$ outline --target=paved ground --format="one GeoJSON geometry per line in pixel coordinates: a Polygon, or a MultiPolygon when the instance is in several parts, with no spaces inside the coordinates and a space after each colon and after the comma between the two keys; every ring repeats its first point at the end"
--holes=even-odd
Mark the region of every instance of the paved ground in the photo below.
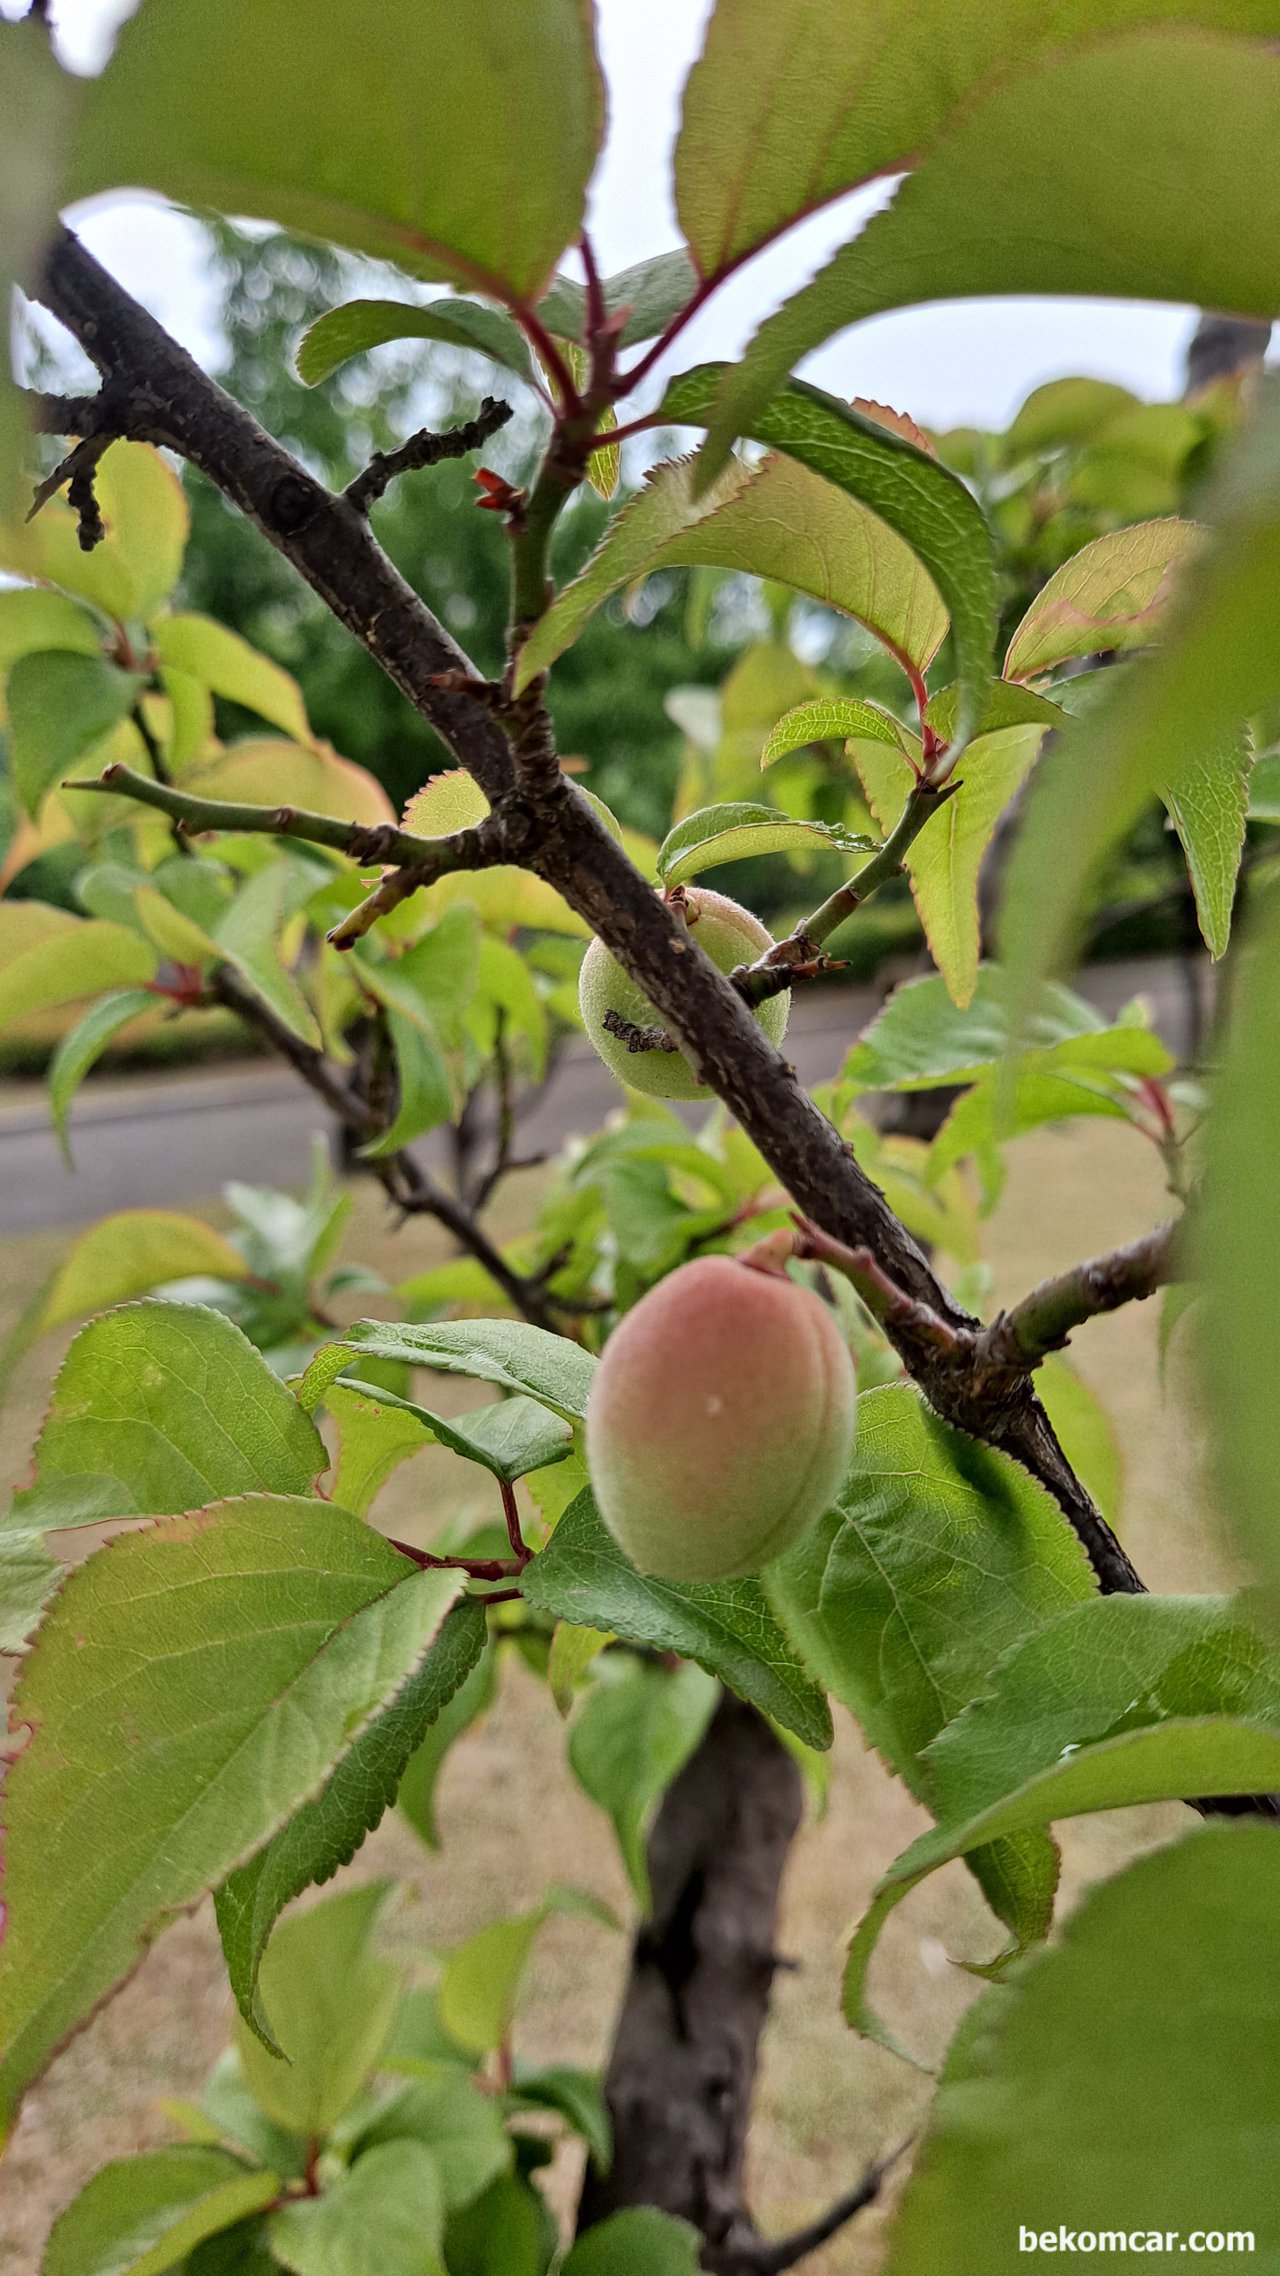
{"type": "MultiPolygon", "coordinates": [[[[326,1114],[290,1071],[259,1060],[179,1074],[147,1073],[89,1083],[81,1093],[71,1119],[76,1170],[68,1172],[57,1148],[42,1087],[34,1082],[0,1087],[0,1231],[17,1232],[87,1222],[118,1208],[185,1204],[215,1195],[229,1177],[296,1188],[307,1180],[310,1136],[327,1125],[326,1114]]],[[[618,1099],[617,1089],[587,1043],[571,1045],[555,1077],[522,1126],[522,1150],[551,1149],[573,1131],[590,1132],[618,1099]]],[[[789,1054],[808,1085],[830,1077],[880,999],[878,989],[823,990],[798,998],[788,1037],[789,1054]]],[[[1186,982],[1179,966],[1156,960],[1129,960],[1088,970],[1081,989],[1109,1013],[1138,991],[1149,995],[1160,1029],[1179,1052],[1187,1048],[1189,1021],[1186,982]]]]}

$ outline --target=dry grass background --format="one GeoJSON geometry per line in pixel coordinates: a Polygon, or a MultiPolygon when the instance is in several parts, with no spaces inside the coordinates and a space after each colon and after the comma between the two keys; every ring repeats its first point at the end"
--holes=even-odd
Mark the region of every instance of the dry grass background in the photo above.
{"type": "MultiPolygon", "coordinates": [[[[849,2184],[867,2160],[911,2131],[927,2103],[927,2081],[893,2057],[852,2037],[836,2011],[843,1936],[884,1867],[927,1821],[840,1714],[829,1811],[800,1835],[787,1872],[780,1949],[799,1965],[780,1976],[761,2069],[750,2151],[751,2197],[767,2233],[798,2225],[849,2184]]],[[[488,1920],[524,1906],[552,1879],[576,1880],[626,1912],[626,1890],[607,1826],[575,1786],[564,1763],[562,1727],[545,1690],[511,1663],[494,1712],[449,1757],[441,1792],[442,1853],[429,1855],[394,1814],[366,1844],[350,1875],[397,1875],[405,1887],[387,1925],[387,1944],[410,1968],[488,1920]]],[[[208,1904],[164,1935],[131,1982],[62,2056],[29,2102],[0,2172],[0,2267],[7,2276],[35,2276],[50,2219],[103,2160],[172,2138],[158,2099],[194,2093],[228,2033],[230,2008],[208,1904]]],[[[1124,1535],[1147,1582],[1160,1592],[1227,1584],[1231,1572],[1206,1523],[1196,1438],[1179,1379],[1167,1397],[1157,1381],[1155,1308],[1136,1308],[1090,1325],[1074,1346],[1078,1367],[1111,1408],[1127,1457],[1124,1535]]],[[[1075,1258],[1140,1233],[1165,1213],[1159,1163],[1138,1137],[1114,1124],[1083,1124],[1023,1141],[988,1241],[999,1301],[1075,1258]]],[[[876,1967],[875,1996],[901,2038],[936,2059],[977,1987],[951,1957],[987,1957],[997,1946],[996,1930],[962,1866],[937,1874],[893,1917],[876,1967]]],[[[540,1944],[518,2039],[522,2053],[595,2064],[603,2057],[626,1962],[622,1939],[579,1922],[555,1921],[540,1944]]],[[[1064,1828],[1064,1899],[1189,1822],[1180,1807],[1118,1813],[1064,1828]]],[[[484,1508],[484,1483],[441,1450],[431,1450],[400,1474],[386,1511],[425,1537],[461,1492],[484,1508]]],[[[347,1251],[401,1277],[440,1252],[421,1226],[389,1236],[375,1196],[362,1186],[347,1251]]],[[[7,1412],[0,1480],[20,1476],[57,1354],[50,1344],[26,1363],[7,1412]]],[[[879,2207],[805,2264],[814,2276],[871,2276],[881,2258],[885,2212],[879,2207]]],[[[12,1317],[67,1241],[64,1234],[12,1243],[1,1300],[12,1317]]],[[[576,2170],[566,2157],[551,2186],[562,2209],[572,2205],[576,2170]]]]}

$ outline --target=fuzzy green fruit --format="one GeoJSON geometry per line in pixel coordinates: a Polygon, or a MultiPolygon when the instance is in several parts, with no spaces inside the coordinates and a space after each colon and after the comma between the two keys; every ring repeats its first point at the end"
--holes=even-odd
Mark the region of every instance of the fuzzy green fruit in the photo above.
{"type": "Polygon", "coordinates": [[[592,1486],[605,1525],[639,1570],[682,1582],[722,1580],[755,1572],[795,1543],[833,1502],[847,1475],[856,1431],[856,1382],[852,1360],[835,1318],[817,1296],[780,1273],[732,1258],[710,1257],[682,1266],[651,1290],[614,1330],[598,1367],[588,1405],[585,1443],[592,1486]]]}
{"type": "MultiPolygon", "coordinates": [[[[711,1095],[682,1054],[658,1049],[631,1052],[626,1042],[603,1024],[610,1011],[634,1027],[661,1026],[661,1015],[599,940],[593,940],[581,966],[579,997],[587,1034],[601,1058],[622,1083],[647,1095],[688,1101],[707,1100],[711,1095]]],[[[750,911],[728,898],[707,889],[690,886],[683,890],[695,940],[722,973],[740,964],[753,962],[774,944],[768,930],[750,911]]],[[[785,992],[768,999],[754,1013],[769,1040],[778,1046],[786,1030],[790,998],[785,992]]]]}

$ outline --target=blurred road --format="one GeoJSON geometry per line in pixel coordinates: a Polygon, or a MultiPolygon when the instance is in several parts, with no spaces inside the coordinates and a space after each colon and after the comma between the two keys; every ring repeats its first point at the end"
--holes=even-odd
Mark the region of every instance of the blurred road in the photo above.
{"type": "MultiPolygon", "coordinates": [[[[298,1188],[307,1182],[311,1134],[328,1129],[328,1116],[290,1070],[256,1060],[184,1073],[144,1073],[88,1083],[71,1115],[75,1170],[69,1173],[60,1157],[42,1086],[32,1081],[0,1087],[0,1229],[11,1233],[81,1223],[121,1208],[189,1204],[214,1197],[228,1178],[298,1188]]],[[[574,1039],[549,1086],[521,1124],[521,1152],[551,1150],[571,1133],[590,1133],[618,1100],[619,1091],[584,1039],[574,1039]]],[[[829,1078],[880,1002],[881,990],[823,988],[798,997],[788,1032],[787,1051],[807,1085],[829,1078]]],[[[1091,968],[1077,980],[1081,991],[1109,1015],[1138,992],[1149,997],[1158,1027],[1175,1050],[1185,1052],[1191,1028],[1184,968],[1165,960],[1126,960],[1091,968]]],[[[1208,987],[1207,968],[1196,973],[1202,997],[1208,987]]],[[[425,1141],[422,1158],[433,1160],[432,1141],[425,1141]]]]}

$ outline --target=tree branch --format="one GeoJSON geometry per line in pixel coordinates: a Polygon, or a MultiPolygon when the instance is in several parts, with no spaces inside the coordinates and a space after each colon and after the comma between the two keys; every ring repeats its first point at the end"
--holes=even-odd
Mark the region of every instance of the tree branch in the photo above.
{"type": "Polygon", "coordinates": [[[477,825],[437,840],[424,839],[390,824],[364,825],[286,805],[277,807],[204,798],[142,775],[118,761],[108,766],[99,778],[67,781],[63,788],[123,795],[168,814],[185,833],[229,832],[266,834],[294,838],[346,853],[361,864],[397,862],[415,870],[418,884],[426,886],[445,873],[483,868],[509,859],[501,842],[501,824],[491,815],[477,825]]]}
{"type": "MultiPolygon", "coordinates": [[[[67,231],[60,231],[37,291],[106,375],[112,410],[125,432],[163,443],[198,466],[264,532],[415,705],[496,804],[515,784],[506,734],[490,708],[439,674],[478,677],[470,661],[383,555],[364,518],[303,470],[171,340],[67,231]]],[[[503,812],[508,854],[556,888],[640,986],[705,1083],[734,1113],[804,1214],[846,1247],[866,1248],[896,1287],[955,1329],[978,1328],[938,1280],[921,1250],[763,1033],[748,1006],[636,869],[589,804],[559,770],[530,768],[503,812]]],[[[1085,1546],[1104,1591],[1139,1592],[1143,1583],[1064,1456],[1026,1375],[999,1389],[958,1367],[905,1317],[887,1330],[910,1372],[943,1418],[1017,1459],[1052,1492],[1085,1546]]]]}
{"type": "Polygon", "coordinates": [[[1072,1267],[1040,1284],[1008,1311],[1000,1313],[977,1342],[978,1365],[1026,1370],[1066,1343],[1072,1330],[1091,1318],[1116,1309],[1130,1301],[1143,1301],[1179,1275],[1178,1257],[1183,1228],[1179,1221],[1169,1221],[1135,1242],[1072,1267]]]}
{"type": "Polygon", "coordinates": [[[752,2233],[713,2249],[703,2263],[716,2276],[781,2276],[823,2245],[880,2196],[886,2178],[912,2147],[913,2136],[866,2170],[858,2183],[833,2203],[824,2214],[784,2238],[771,2241],[752,2233]]]}
{"type": "MultiPolygon", "coordinates": [[[[361,513],[324,487],[217,385],[144,309],[111,278],[68,230],[57,231],[34,292],[78,340],[104,377],[100,424],[114,433],[167,446],[200,468],[287,558],[476,777],[492,803],[513,780],[509,754],[501,729],[455,693],[432,685],[435,674],[475,670],[466,655],[386,557],[361,513]]],[[[86,403],[73,398],[73,433],[82,424],[86,403]]],[[[36,418],[47,430],[51,405],[36,399],[36,418]]]]}

